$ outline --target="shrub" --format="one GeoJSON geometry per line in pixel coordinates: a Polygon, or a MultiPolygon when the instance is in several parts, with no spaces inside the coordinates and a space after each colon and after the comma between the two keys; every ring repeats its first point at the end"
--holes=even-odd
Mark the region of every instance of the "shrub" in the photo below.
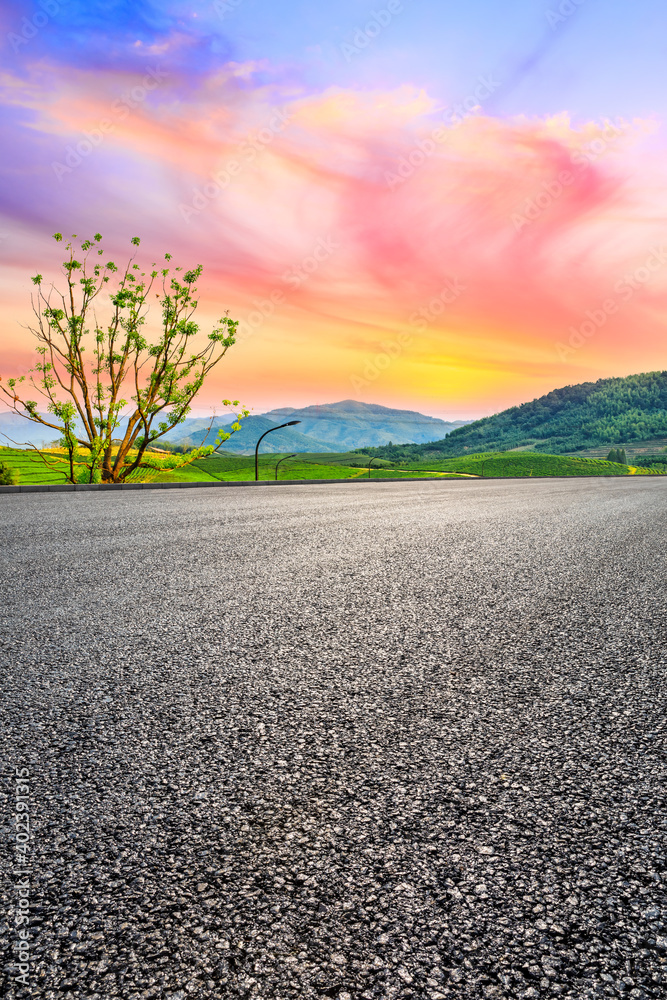
{"type": "Polygon", "coordinates": [[[6,463],[0,462],[0,486],[18,485],[20,476],[19,471],[7,465],[6,463]]]}

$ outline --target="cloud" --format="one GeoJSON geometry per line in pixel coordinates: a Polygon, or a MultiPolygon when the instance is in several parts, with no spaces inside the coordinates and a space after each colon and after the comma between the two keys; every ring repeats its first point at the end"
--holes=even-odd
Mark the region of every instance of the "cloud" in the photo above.
{"type": "Polygon", "coordinates": [[[35,59],[47,59],[54,67],[87,69],[92,72],[99,70],[131,71],[138,69],[148,59],[168,60],[172,69],[196,78],[214,71],[215,67],[234,57],[233,45],[222,29],[211,3],[201,11],[193,10],[192,5],[170,2],[158,4],[145,0],[44,0],[40,6],[25,0],[9,0],[3,5],[2,25],[6,41],[6,62],[18,73],[26,72],[35,59]]]}
{"type": "MultiPolygon", "coordinates": [[[[409,381],[443,358],[461,384],[482,366],[496,379],[515,371],[517,379],[559,379],[564,371],[553,345],[610,291],[628,267],[636,267],[660,236],[652,220],[665,211],[667,199],[649,158],[637,155],[651,122],[574,122],[567,116],[503,119],[480,114],[443,122],[433,98],[408,86],[391,92],[358,92],[333,88],[312,95],[269,82],[265,66],[229,62],[197,82],[173,70],[124,114],[117,110],[125,95],[138,94],[148,67],[161,67],[159,58],[131,70],[58,69],[46,61],[36,63],[29,77],[6,75],[2,87],[9,116],[1,138],[8,153],[3,169],[11,191],[3,206],[6,218],[33,231],[98,229],[118,243],[136,230],[155,251],[174,248],[186,263],[202,261],[209,276],[206,300],[223,297],[243,316],[275,289],[285,293],[280,307],[261,325],[261,342],[290,333],[285,363],[305,373],[336,353],[338,370],[351,369],[387,335],[406,327],[415,333],[414,345],[396,367],[409,381]],[[79,164],[57,179],[52,167],[106,118],[113,126],[79,164]],[[298,283],[284,279],[313,255],[320,239],[336,244],[298,283]],[[457,280],[465,289],[449,301],[445,289],[457,280]]],[[[628,328],[638,358],[654,353],[666,307],[667,268],[653,277],[572,363],[593,368],[625,359],[628,328]]]]}

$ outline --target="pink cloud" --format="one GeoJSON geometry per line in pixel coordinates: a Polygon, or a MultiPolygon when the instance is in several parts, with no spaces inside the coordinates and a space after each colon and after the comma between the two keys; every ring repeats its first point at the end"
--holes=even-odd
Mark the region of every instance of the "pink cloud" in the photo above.
{"type": "Polygon", "coordinates": [[[559,385],[570,370],[603,373],[627,363],[630,329],[635,371],[655,355],[667,304],[667,268],[658,268],[625,299],[613,288],[642,266],[660,240],[654,220],[667,206],[665,191],[655,167],[659,152],[640,160],[636,154],[651,122],[573,124],[567,116],[505,120],[477,115],[443,126],[434,100],[407,87],[390,93],[359,93],[336,90],[310,96],[253,83],[256,66],[228,66],[191,93],[184,80],[166,79],[122,115],[117,102],[143,85],[134,77],[72,75],[61,80],[51,98],[41,93],[37,76],[29,87],[6,79],[5,100],[32,112],[31,133],[48,138],[48,157],[42,161],[41,181],[51,195],[43,229],[64,227],[57,209],[77,203],[75,223],[108,232],[116,243],[137,232],[152,249],[173,249],[188,263],[202,261],[208,275],[205,310],[221,299],[244,318],[274,290],[285,294],[279,308],[263,321],[258,338],[287,337],[284,365],[327,383],[318,361],[331,350],[348,356],[348,372],[386,336],[408,327],[417,339],[398,369],[414,382],[419,365],[459,367],[461,385],[482,367],[499,380],[527,384],[538,376],[559,385]],[[619,298],[619,309],[597,334],[564,361],[555,348],[609,296],[619,298]],[[58,180],[51,165],[106,119],[113,124],[98,147],[58,180]],[[652,212],[645,211],[650,189],[652,212]]]}

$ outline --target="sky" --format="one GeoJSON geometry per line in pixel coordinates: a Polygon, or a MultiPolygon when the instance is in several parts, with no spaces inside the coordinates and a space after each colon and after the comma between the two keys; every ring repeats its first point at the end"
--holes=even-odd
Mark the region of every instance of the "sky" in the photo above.
{"type": "Polygon", "coordinates": [[[568,384],[665,368],[665,321],[667,314],[667,91],[664,86],[664,39],[667,11],[662,0],[469,0],[466,4],[420,0],[332,0],[327,4],[274,0],[151,3],[140,0],[5,0],[1,13],[0,128],[0,376],[21,375],[31,366],[30,278],[37,270],[57,281],[62,251],[51,234],[103,235],[108,254],[123,259],[134,236],[142,238],[138,260],[149,263],[169,251],[182,266],[204,265],[197,318],[204,334],[226,310],[239,322],[239,339],[215,371],[194,410],[199,414],[225,397],[239,398],[253,411],[354,399],[456,419],[481,417],[568,384]]]}

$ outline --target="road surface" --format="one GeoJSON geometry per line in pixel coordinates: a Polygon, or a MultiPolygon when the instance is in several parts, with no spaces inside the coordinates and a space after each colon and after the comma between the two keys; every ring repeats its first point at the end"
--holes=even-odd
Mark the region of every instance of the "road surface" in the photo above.
{"type": "Polygon", "coordinates": [[[9,997],[187,998],[378,998],[667,997],[664,839],[667,479],[383,483],[219,490],[13,495],[2,497],[2,696],[6,850],[16,852],[8,820],[28,805],[32,837],[4,883],[4,954],[19,942],[12,915],[30,898],[30,987],[6,966],[0,992],[9,997]],[[29,797],[15,784],[15,768],[28,769],[29,797]]]}

